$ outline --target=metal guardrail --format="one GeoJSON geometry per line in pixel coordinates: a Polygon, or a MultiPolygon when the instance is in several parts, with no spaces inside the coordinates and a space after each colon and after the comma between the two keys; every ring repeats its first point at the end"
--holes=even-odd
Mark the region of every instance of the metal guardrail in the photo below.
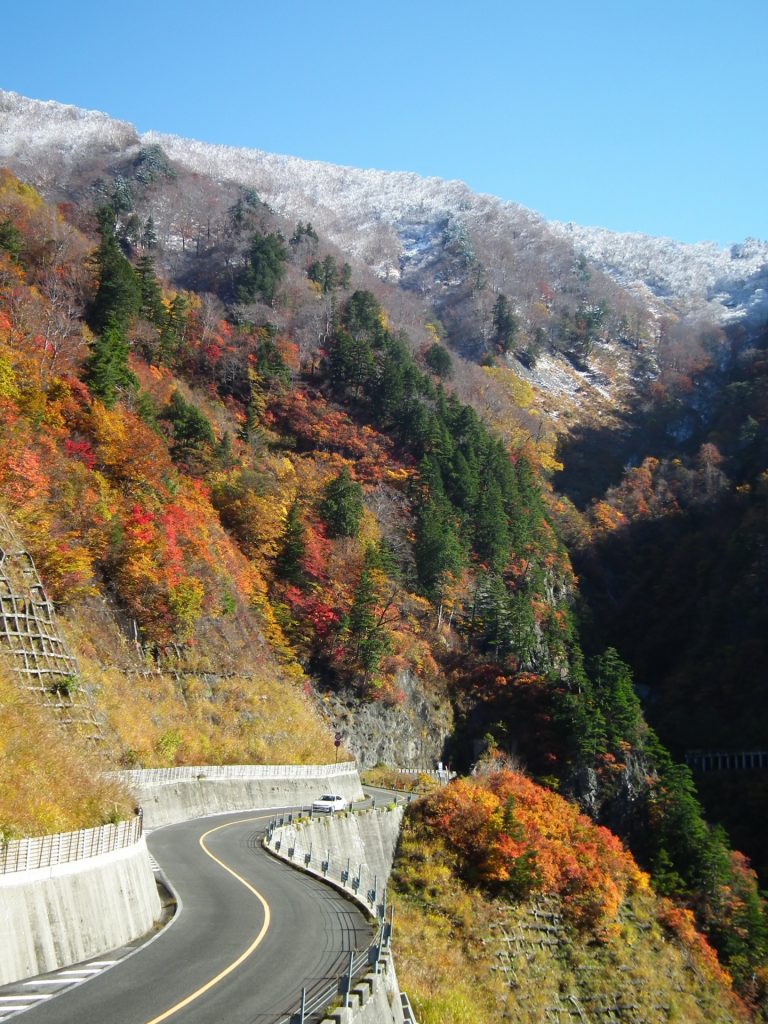
{"type": "Polygon", "coordinates": [[[457,772],[447,769],[431,769],[409,768],[398,768],[394,769],[397,774],[410,775],[423,775],[440,780],[444,782],[449,782],[457,777],[457,772]]]}
{"type": "Polygon", "coordinates": [[[738,751],[692,750],[685,753],[685,762],[692,770],[704,772],[717,771],[735,771],[764,770],[768,769],[768,751],[758,751],[754,750],[738,751]]]}
{"type": "Polygon", "coordinates": [[[303,988],[300,1003],[295,1012],[278,1020],[275,1024],[309,1024],[322,1020],[329,1006],[341,998],[344,1007],[349,1005],[351,992],[356,980],[364,976],[370,969],[378,972],[380,963],[384,954],[389,947],[390,927],[387,923],[379,929],[375,939],[368,948],[360,952],[340,957],[334,970],[325,978],[321,979],[310,988],[303,988]]]}
{"type": "Polygon", "coordinates": [[[382,906],[386,899],[386,879],[380,878],[363,862],[354,863],[350,857],[336,863],[331,863],[330,850],[317,850],[313,842],[305,843],[297,826],[314,818],[329,818],[328,811],[313,815],[311,809],[307,808],[275,816],[268,826],[264,841],[267,848],[276,855],[302,869],[320,876],[345,890],[358,902],[364,905],[375,918],[381,920],[382,906]]]}
{"type": "Polygon", "coordinates": [[[376,937],[368,948],[358,953],[344,954],[349,957],[345,973],[340,971],[341,964],[337,963],[336,969],[309,989],[303,987],[300,1005],[294,1013],[280,1019],[276,1024],[304,1024],[321,1020],[327,1007],[342,995],[346,1007],[354,981],[372,968],[378,973],[383,957],[390,949],[393,924],[394,908],[387,905],[386,879],[380,879],[363,863],[353,864],[350,857],[332,864],[329,849],[317,850],[313,842],[305,843],[297,826],[313,818],[328,817],[328,813],[312,815],[311,807],[277,815],[271,820],[264,838],[264,845],[273,853],[297,867],[330,882],[348,893],[372,914],[378,924],[376,937]]]}
{"type": "Polygon", "coordinates": [[[400,996],[402,1010],[405,1024],[416,1024],[416,1020],[409,998],[406,993],[401,991],[400,996]]]}
{"type": "Polygon", "coordinates": [[[11,841],[0,845],[0,874],[29,871],[83,860],[134,845],[142,837],[142,816],[139,812],[133,819],[115,824],[109,824],[89,829],[11,841]]]}
{"type": "Polygon", "coordinates": [[[235,765],[213,766],[188,766],[154,769],[134,769],[110,773],[111,777],[116,778],[129,785],[161,785],[184,781],[255,779],[314,778],[320,776],[326,778],[339,777],[354,774],[357,770],[356,761],[325,765],[235,765]]]}

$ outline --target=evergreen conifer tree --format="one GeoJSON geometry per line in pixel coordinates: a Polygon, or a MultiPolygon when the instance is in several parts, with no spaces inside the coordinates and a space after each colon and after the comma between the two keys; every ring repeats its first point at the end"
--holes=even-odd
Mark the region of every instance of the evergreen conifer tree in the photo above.
{"type": "Polygon", "coordinates": [[[138,382],[128,365],[129,345],[121,327],[110,321],[90,345],[90,354],[85,364],[84,377],[92,394],[100,399],[108,408],[114,405],[121,391],[133,390],[138,387],[138,382]]]}
{"type": "Polygon", "coordinates": [[[215,437],[211,425],[205,416],[193,405],[185,400],[178,391],[174,391],[168,404],[161,413],[159,418],[171,422],[174,438],[171,450],[172,457],[179,461],[185,461],[198,456],[207,448],[212,448],[215,443],[215,437]]]}
{"type": "Polygon", "coordinates": [[[460,542],[446,502],[439,502],[429,499],[421,510],[417,522],[416,536],[413,550],[419,579],[427,595],[434,600],[439,600],[444,586],[451,576],[456,576],[461,572],[465,560],[463,548],[460,542]]]}
{"type": "Polygon", "coordinates": [[[494,330],[494,339],[504,352],[509,351],[513,346],[518,327],[517,319],[512,312],[507,297],[500,293],[494,305],[492,313],[494,330]]]}
{"type": "Polygon", "coordinates": [[[346,626],[354,647],[355,657],[363,671],[364,682],[368,681],[379,665],[383,656],[391,650],[391,639],[385,624],[385,611],[377,612],[377,598],[372,571],[367,567],[364,568],[354,594],[353,602],[347,620],[346,626]]]}
{"type": "Polygon", "coordinates": [[[345,467],[340,474],[326,485],[323,500],[320,506],[319,512],[328,529],[328,536],[333,537],[354,537],[358,534],[364,510],[362,486],[351,478],[349,470],[345,467]]]}
{"type": "Polygon", "coordinates": [[[95,261],[99,278],[97,290],[90,308],[88,321],[95,333],[102,333],[110,324],[122,330],[126,330],[132,318],[138,314],[141,303],[141,288],[136,272],[122,252],[113,232],[105,227],[103,231],[101,243],[95,255],[95,261]]]}
{"type": "Polygon", "coordinates": [[[156,275],[153,256],[146,254],[139,259],[136,269],[140,292],[140,299],[139,314],[158,328],[162,326],[166,316],[166,312],[162,299],[162,290],[156,275]]]}
{"type": "Polygon", "coordinates": [[[305,533],[301,517],[301,510],[298,502],[293,502],[288,511],[282,545],[276,560],[276,570],[279,576],[296,585],[301,585],[304,581],[304,576],[302,564],[306,549],[305,533]]]}
{"type": "Polygon", "coordinates": [[[270,305],[274,301],[277,289],[285,274],[285,265],[289,255],[282,238],[279,234],[271,233],[267,235],[256,233],[252,238],[245,267],[241,271],[236,290],[236,300],[246,303],[252,302],[259,296],[270,305]]]}

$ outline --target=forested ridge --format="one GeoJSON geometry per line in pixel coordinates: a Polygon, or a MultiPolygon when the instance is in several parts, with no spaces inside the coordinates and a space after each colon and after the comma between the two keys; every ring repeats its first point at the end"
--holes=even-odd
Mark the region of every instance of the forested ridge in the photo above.
{"type": "MultiPolygon", "coordinates": [[[[316,710],[339,691],[359,702],[406,708],[406,676],[451,710],[455,725],[440,754],[464,772],[483,754],[500,769],[488,783],[462,782],[417,809],[414,826],[427,842],[446,843],[455,877],[472,891],[511,900],[555,892],[576,932],[608,926],[628,893],[652,885],[661,898],[658,925],[701,951],[708,979],[735,988],[751,1011],[761,1012],[768,936],[755,876],[723,831],[706,824],[690,773],[646,724],[617,626],[597,602],[587,611],[565,540],[601,571],[626,571],[629,523],[654,523],[654,507],[707,518],[714,507],[743,522],[759,515],[760,430],[745,437],[738,480],[726,489],[719,448],[710,440],[684,460],[647,460],[584,514],[552,490],[553,438],[515,398],[526,391],[500,385],[512,350],[533,363],[554,338],[578,363],[610,329],[630,332],[629,318],[590,303],[585,263],[573,268],[581,298],[559,312],[557,332],[523,333],[503,291],[489,309],[484,343],[455,344],[466,315],[459,295],[451,316],[411,326],[388,290],[322,238],[309,221],[286,225],[252,190],[226,185],[216,197],[215,229],[164,247],[151,211],[153,193],[180,173],[155,146],[118,174],[103,177],[55,208],[7,171],[0,178],[0,500],[23,535],[52,599],[81,635],[84,665],[110,662],[81,625],[92,607],[108,607],[115,662],[126,662],[119,643],[134,642],[145,660],[132,709],[129,673],[110,684],[83,678],[106,717],[113,764],[160,764],[331,757],[332,737],[316,710]],[[566,863],[543,840],[565,816],[588,854],[566,863]],[[605,828],[596,833],[566,797],[627,842],[636,863],[605,828]],[[288,694],[300,743],[272,706],[288,694]],[[488,372],[466,365],[464,355],[481,358],[488,372]],[[488,380],[492,398],[472,383],[488,380]]],[[[6,836],[51,826],[5,806],[0,823],[6,836]]],[[[740,433],[762,415],[755,400],[740,433]]],[[[722,406],[717,419],[722,431],[733,408],[722,406]]]]}

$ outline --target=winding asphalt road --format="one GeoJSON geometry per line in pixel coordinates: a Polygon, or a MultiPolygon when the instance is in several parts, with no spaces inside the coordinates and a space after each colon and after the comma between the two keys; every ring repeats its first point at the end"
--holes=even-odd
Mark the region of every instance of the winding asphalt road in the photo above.
{"type": "Polygon", "coordinates": [[[174,921],[149,944],[92,979],[30,1009],[19,1017],[19,1024],[159,1024],[165,1020],[181,1024],[269,1024],[297,1009],[301,988],[328,974],[342,973],[350,950],[365,948],[371,940],[372,929],[358,909],[331,888],[274,859],[261,849],[260,839],[273,813],[253,811],[189,821],[157,830],[149,836],[148,845],[178,895],[182,909],[174,921]]]}

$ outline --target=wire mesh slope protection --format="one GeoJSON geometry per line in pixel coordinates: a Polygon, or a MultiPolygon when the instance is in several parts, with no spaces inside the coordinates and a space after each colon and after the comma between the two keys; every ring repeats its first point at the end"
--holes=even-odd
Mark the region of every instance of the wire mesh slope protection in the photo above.
{"type": "Polygon", "coordinates": [[[48,598],[31,556],[25,548],[5,515],[0,511],[0,655],[13,673],[19,685],[32,699],[55,712],[61,724],[76,729],[92,739],[102,739],[102,731],[88,695],[81,687],[78,664],[57,627],[53,604],[48,598]]]}

